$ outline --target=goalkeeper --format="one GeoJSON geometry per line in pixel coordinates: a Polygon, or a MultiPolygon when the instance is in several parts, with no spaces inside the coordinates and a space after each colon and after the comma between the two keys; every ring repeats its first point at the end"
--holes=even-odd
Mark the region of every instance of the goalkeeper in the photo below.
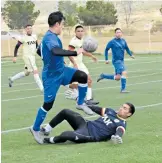
{"type": "Polygon", "coordinates": [[[104,108],[97,106],[89,106],[93,112],[94,112],[101,116],[95,120],[89,121],[86,120],[79,114],[78,113],[68,109],[64,109],[57,114],[46,126],[41,129],[42,134],[47,136],[51,133],[52,128],[54,128],[63,121],[65,120],[70,124],[74,131],[66,131],[62,133],[58,136],[48,138],[44,138],[44,143],[54,144],[59,143],[63,143],[67,141],[71,141],[76,143],[97,142],[102,141],[106,141],[111,139],[114,144],[119,144],[123,143],[122,137],[125,132],[126,128],[126,119],[133,115],[135,111],[135,108],[133,104],[129,103],[126,103],[121,106],[117,112],[110,108],[104,108]]]}

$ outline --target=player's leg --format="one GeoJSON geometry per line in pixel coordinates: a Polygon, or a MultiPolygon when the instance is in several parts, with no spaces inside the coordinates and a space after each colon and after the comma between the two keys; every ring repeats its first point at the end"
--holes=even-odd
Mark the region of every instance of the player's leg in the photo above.
{"type": "Polygon", "coordinates": [[[127,75],[127,72],[125,70],[122,72],[121,81],[121,93],[129,93],[129,91],[126,91],[127,75]]]}
{"type": "Polygon", "coordinates": [[[92,89],[92,79],[90,75],[88,73],[88,87],[87,91],[86,102],[84,102],[88,105],[96,105],[100,103],[98,102],[93,100],[92,89]]]}
{"type": "Polygon", "coordinates": [[[114,63],[113,65],[115,70],[115,74],[104,74],[102,73],[97,80],[98,83],[99,81],[104,79],[113,80],[119,81],[121,78],[122,69],[122,65],[119,63],[114,63]]]}
{"type": "Polygon", "coordinates": [[[15,75],[11,77],[9,77],[9,87],[12,87],[14,81],[18,79],[20,79],[24,77],[29,75],[30,73],[25,65],[25,71],[20,72],[15,75]]]}
{"type": "Polygon", "coordinates": [[[71,126],[74,130],[76,130],[80,128],[86,124],[86,122],[82,116],[78,113],[68,109],[64,109],[58,113],[46,126],[41,129],[42,133],[45,135],[49,135],[50,131],[63,121],[66,120],[71,126]]]}
{"type": "Polygon", "coordinates": [[[64,75],[64,79],[62,83],[63,85],[67,85],[74,82],[78,82],[78,86],[79,96],[77,102],[77,109],[79,109],[85,111],[85,113],[89,114],[90,115],[94,114],[93,113],[91,109],[87,107],[84,103],[84,100],[86,96],[88,84],[87,85],[88,81],[88,77],[86,73],[79,70],[74,69],[69,67],[65,67],[64,75]]]}
{"type": "Polygon", "coordinates": [[[84,135],[76,133],[75,131],[66,131],[62,133],[58,136],[53,137],[49,138],[44,138],[44,143],[52,144],[63,143],[67,141],[71,141],[77,143],[83,143],[90,142],[94,142],[94,140],[89,136],[84,135]]]}
{"type": "Polygon", "coordinates": [[[52,107],[55,100],[56,95],[58,90],[60,86],[60,83],[52,80],[46,80],[44,83],[44,102],[43,106],[38,109],[37,115],[35,119],[34,125],[30,128],[30,130],[32,133],[35,139],[38,143],[42,144],[43,142],[39,133],[41,124],[42,124],[47,114],[47,113],[52,107]],[[54,86],[55,84],[55,88],[54,86]]]}
{"type": "Polygon", "coordinates": [[[31,56],[27,59],[29,60],[29,64],[28,67],[31,72],[33,72],[34,79],[41,92],[43,92],[43,87],[42,82],[39,76],[38,69],[35,62],[35,56],[31,56]]]}

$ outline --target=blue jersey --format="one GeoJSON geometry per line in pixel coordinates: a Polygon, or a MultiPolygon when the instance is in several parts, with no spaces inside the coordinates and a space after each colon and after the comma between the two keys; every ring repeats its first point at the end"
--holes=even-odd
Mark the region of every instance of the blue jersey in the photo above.
{"type": "Polygon", "coordinates": [[[62,56],[56,56],[52,54],[51,50],[56,47],[62,48],[62,43],[61,41],[56,34],[52,33],[51,31],[47,31],[42,41],[41,46],[41,53],[44,65],[42,75],[44,77],[50,76],[54,76],[62,74],[64,70],[64,57],[62,56]]]}
{"type": "Polygon", "coordinates": [[[122,38],[119,39],[115,38],[110,41],[108,43],[105,50],[105,60],[108,60],[108,51],[111,47],[112,53],[112,63],[115,63],[119,61],[121,62],[122,61],[123,63],[124,59],[124,55],[125,49],[130,56],[132,55],[132,54],[127,45],[126,41],[122,38]]]}
{"type": "Polygon", "coordinates": [[[121,126],[125,128],[126,130],[126,121],[117,116],[117,113],[112,109],[107,108],[105,111],[105,112],[104,116],[101,117],[96,120],[92,121],[88,121],[87,124],[88,122],[88,128],[90,136],[91,136],[97,141],[108,140],[112,137],[111,136],[115,134],[116,132],[117,127],[121,126]]]}

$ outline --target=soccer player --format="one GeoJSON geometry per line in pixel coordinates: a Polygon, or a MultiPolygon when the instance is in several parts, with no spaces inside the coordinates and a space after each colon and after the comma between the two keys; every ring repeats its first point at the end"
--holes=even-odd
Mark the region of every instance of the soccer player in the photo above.
{"type": "Polygon", "coordinates": [[[124,63],[124,55],[125,49],[130,56],[130,57],[134,59],[134,57],[129,49],[127,44],[125,40],[122,37],[122,30],[120,28],[116,28],[115,31],[115,38],[108,42],[108,43],[105,50],[105,56],[106,64],[108,64],[109,63],[108,58],[108,51],[111,47],[112,53],[112,63],[115,69],[115,75],[113,74],[101,74],[97,81],[98,82],[103,79],[116,80],[118,81],[121,80],[121,93],[128,93],[130,92],[126,91],[126,82],[127,74],[126,69],[124,63]]]}
{"type": "MultiPolygon", "coordinates": [[[[84,52],[79,55],[74,57],[72,56],[69,57],[70,61],[70,62],[69,66],[72,67],[76,68],[84,72],[88,75],[88,86],[86,100],[87,100],[86,103],[88,105],[92,105],[100,103],[98,102],[93,101],[92,96],[92,80],[90,75],[88,69],[83,62],[83,55],[87,56],[91,58],[92,58],[92,60],[96,62],[97,60],[97,58],[95,56],[88,52],[84,52]]],[[[77,49],[82,48],[83,43],[84,31],[84,27],[81,25],[76,25],[75,28],[75,35],[72,39],[69,44],[69,50],[73,51],[75,50],[79,50],[77,49]]],[[[76,95],[74,95],[74,98],[76,98],[78,93],[77,92],[77,83],[74,83],[69,86],[74,91],[72,92],[69,90],[66,91],[65,94],[67,98],[68,98],[72,97],[69,95],[73,95],[76,91],[76,95]]]]}
{"type": "Polygon", "coordinates": [[[121,106],[117,112],[110,108],[104,108],[97,106],[90,106],[91,110],[101,116],[95,120],[89,121],[85,120],[81,115],[71,110],[67,109],[65,109],[61,111],[43,128],[41,130],[44,135],[49,135],[50,131],[63,121],[66,120],[70,125],[72,127],[74,131],[66,131],[62,133],[58,136],[48,138],[44,138],[44,143],[49,143],[53,144],[58,143],[62,143],[68,141],[68,140],[77,143],[93,142],[106,141],[111,139],[115,144],[119,144],[123,142],[122,140],[122,136],[124,135],[126,128],[126,119],[133,115],[135,111],[135,108],[133,104],[129,103],[126,103],[121,106]]]}
{"type": "Polygon", "coordinates": [[[76,56],[81,53],[84,49],[78,49],[77,53],[76,51],[63,50],[62,43],[58,36],[59,35],[61,34],[63,26],[64,21],[64,17],[62,13],[58,11],[59,12],[54,12],[50,14],[48,18],[49,30],[48,30],[43,38],[41,45],[38,52],[40,52],[43,60],[44,65],[42,73],[43,84],[44,88],[44,102],[43,106],[39,108],[33,127],[29,128],[34,137],[37,142],[41,144],[42,142],[40,135],[40,126],[43,122],[45,118],[47,113],[52,107],[55,100],[56,95],[60,85],[64,85],[64,86],[74,82],[78,82],[79,84],[78,83],[79,96],[77,102],[77,109],[83,110],[83,111],[88,114],[92,116],[93,112],[88,106],[84,104],[84,99],[86,95],[87,89],[87,84],[88,78],[86,73],[79,70],[73,68],[67,67],[64,64],[64,56],[76,56]]]}
{"type": "Polygon", "coordinates": [[[9,77],[9,87],[12,87],[13,82],[18,79],[22,78],[29,75],[32,72],[34,75],[34,79],[40,90],[43,92],[43,86],[39,76],[38,69],[35,62],[35,57],[37,46],[38,46],[37,37],[36,35],[32,34],[32,25],[26,25],[25,30],[26,34],[21,37],[21,36],[16,37],[12,37],[17,40],[19,40],[18,41],[15,47],[14,54],[13,62],[16,63],[17,55],[18,50],[21,45],[23,46],[23,57],[22,55],[25,65],[25,70],[11,77],[9,77]]]}

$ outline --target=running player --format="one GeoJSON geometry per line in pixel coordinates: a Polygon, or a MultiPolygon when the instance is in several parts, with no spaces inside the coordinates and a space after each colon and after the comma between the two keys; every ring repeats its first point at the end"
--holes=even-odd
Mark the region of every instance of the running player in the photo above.
{"type": "Polygon", "coordinates": [[[65,109],[60,112],[43,128],[41,130],[42,133],[47,136],[51,132],[52,128],[54,128],[63,121],[66,120],[70,125],[72,127],[74,131],[66,131],[57,136],[49,138],[44,138],[44,143],[49,143],[54,144],[59,143],[63,143],[69,140],[70,141],[77,143],[93,142],[106,141],[111,139],[115,144],[120,144],[123,142],[122,137],[125,132],[126,128],[126,119],[133,115],[135,111],[135,108],[133,104],[130,103],[126,103],[121,106],[117,112],[110,108],[104,108],[97,106],[90,106],[91,110],[100,115],[100,117],[95,120],[89,121],[85,120],[81,115],[71,110],[67,109],[65,109]]]}
{"type": "Polygon", "coordinates": [[[115,69],[115,75],[113,74],[101,74],[97,81],[98,82],[103,79],[116,80],[118,81],[121,80],[121,93],[128,93],[130,92],[126,91],[126,84],[127,72],[124,63],[124,55],[125,49],[130,56],[130,57],[134,59],[134,57],[128,47],[126,42],[122,37],[122,30],[120,28],[116,28],[115,31],[115,38],[108,42],[108,43],[105,50],[105,56],[106,64],[108,64],[109,63],[108,58],[108,51],[111,47],[112,53],[112,63],[115,69]]]}
{"type": "MultiPolygon", "coordinates": [[[[76,68],[84,72],[88,75],[88,86],[86,100],[86,104],[89,105],[95,105],[99,103],[100,102],[97,102],[93,101],[92,96],[92,79],[89,73],[88,69],[83,62],[83,55],[87,56],[91,58],[92,58],[92,60],[96,62],[97,60],[97,58],[95,56],[88,52],[83,52],[83,53],[75,57],[71,56],[70,58],[69,56],[70,62],[69,66],[72,67],[76,68]]],[[[79,50],[77,49],[82,48],[83,43],[84,31],[84,27],[81,25],[76,25],[75,28],[75,35],[72,39],[69,44],[69,50],[73,51],[75,50],[79,50]]],[[[65,93],[65,97],[68,98],[74,99],[76,98],[78,93],[77,92],[77,83],[74,83],[69,86],[73,90],[71,93],[71,90],[67,90],[65,93]]]]}
{"type": "Polygon", "coordinates": [[[34,75],[34,79],[40,90],[43,92],[43,86],[39,76],[38,70],[36,65],[35,60],[36,49],[38,45],[37,38],[37,36],[33,34],[32,33],[32,26],[30,25],[26,25],[25,30],[26,34],[21,37],[21,36],[16,37],[12,37],[17,40],[19,40],[18,41],[15,47],[14,54],[13,62],[15,63],[17,58],[17,54],[18,50],[21,45],[23,46],[23,55],[22,57],[24,61],[25,65],[25,70],[11,77],[9,77],[9,87],[12,87],[14,81],[18,79],[22,78],[29,75],[32,72],[34,75]]]}
{"type": "Polygon", "coordinates": [[[31,133],[33,134],[34,138],[37,142],[41,144],[42,142],[40,135],[40,127],[44,120],[47,114],[47,113],[52,107],[54,103],[56,96],[58,90],[61,85],[68,85],[71,83],[76,82],[80,83],[78,84],[79,96],[77,102],[77,109],[83,110],[86,113],[92,115],[93,111],[84,104],[84,99],[86,95],[87,89],[87,84],[88,78],[86,73],[79,70],[73,68],[67,67],[64,64],[64,56],[77,56],[77,54],[83,53],[83,49],[78,49],[76,53],[76,51],[63,50],[62,43],[58,36],[59,35],[61,34],[63,26],[64,21],[64,17],[62,13],[58,11],[59,12],[54,12],[50,14],[48,18],[49,30],[48,30],[43,38],[41,45],[39,47],[40,51],[39,49],[40,54],[42,57],[44,65],[42,73],[43,84],[44,88],[44,102],[43,106],[38,109],[38,111],[34,124],[30,129],[31,133]]]}

